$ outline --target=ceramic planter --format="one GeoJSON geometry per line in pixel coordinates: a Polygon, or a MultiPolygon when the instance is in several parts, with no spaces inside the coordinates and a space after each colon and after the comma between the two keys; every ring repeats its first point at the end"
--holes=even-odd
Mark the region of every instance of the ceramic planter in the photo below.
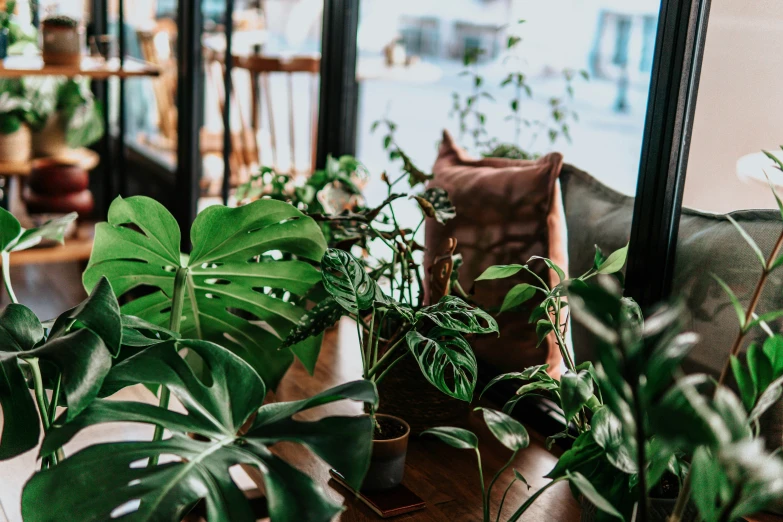
{"type": "Polygon", "coordinates": [[[29,189],[25,195],[28,212],[32,214],[65,214],[76,211],[82,218],[92,211],[94,204],[93,196],[89,189],[89,173],[78,166],[60,163],[54,160],[35,160],[29,179],[29,189]]]}
{"type": "Polygon", "coordinates": [[[17,131],[10,134],[0,134],[0,162],[7,163],[24,163],[30,160],[31,146],[31,133],[29,129],[26,125],[22,125],[17,131]]]}
{"type": "Polygon", "coordinates": [[[32,144],[33,152],[36,157],[54,157],[61,156],[71,150],[66,142],[63,118],[59,113],[54,113],[48,119],[44,127],[32,135],[32,144]]]}
{"type": "Polygon", "coordinates": [[[399,485],[403,481],[408,442],[410,434],[410,426],[403,420],[397,417],[383,414],[375,414],[382,427],[394,425],[401,427],[401,435],[389,439],[379,440],[373,440],[371,462],[361,489],[365,491],[374,491],[390,489],[399,485]]]}
{"type": "Polygon", "coordinates": [[[82,50],[84,47],[84,32],[82,28],[78,26],[74,27],[52,23],[42,22],[42,55],[44,63],[48,65],[64,65],[77,66],[81,64],[82,50]]]}
{"type": "MultiPolygon", "coordinates": [[[[650,509],[648,515],[648,522],[667,522],[674,510],[676,499],[653,499],[650,499],[650,509]]],[[[598,511],[594,504],[593,504],[583,497],[579,500],[582,508],[581,522],[595,522],[598,511]]],[[[696,508],[690,502],[682,518],[682,522],[695,522],[698,518],[698,514],[696,508]]]]}

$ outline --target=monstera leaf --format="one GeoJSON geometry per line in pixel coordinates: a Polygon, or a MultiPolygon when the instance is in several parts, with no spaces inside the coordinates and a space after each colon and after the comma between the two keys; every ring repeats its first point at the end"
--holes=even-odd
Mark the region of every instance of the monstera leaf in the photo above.
{"type": "Polygon", "coordinates": [[[409,348],[414,355],[426,379],[437,388],[448,396],[468,402],[472,400],[477,380],[478,371],[476,358],[469,344],[461,334],[455,331],[440,327],[435,327],[425,336],[414,330],[410,331],[405,337],[409,348]]]}
{"type": "Polygon", "coordinates": [[[261,200],[239,208],[209,207],[196,218],[190,232],[193,249],[189,256],[180,253],[180,231],[172,215],[156,201],[144,197],[116,198],[109,211],[108,222],[96,226],[95,246],[83,280],[87,289],[92,288],[102,275],[109,279],[119,296],[141,286],[150,287],[158,290],[123,306],[123,312],[161,326],[171,326],[171,311],[176,297],[180,296],[183,304],[179,332],[184,337],[214,341],[228,348],[248,362],[271,387],[275,387],[291,363],[295,354],[306,360],[314,360],[320,348],[320,338],[310,338],[286,350],[279,350],[281,343],[306,311],[285,298],[288,294],[303,296],[321,279],[320,274],[307,260],[319,261],[326,250],[324,238],[316,223],[287,203],[270,200],[261,200]],[[273,260],[279,253],[296,256],[294,260],[273,260]]]}
{"type": "Polygon", "coordinates": [[[437,304],[426,307],[415,313],[415,318],[417,322],[425,318],[430,320],[439,326],[463,333],[477,333],[482,334],[499,332],[497,322],[487,313],[480,309],[472,307],[457,296],[444,296],[437,304]]]}
{"type": "Polygon", "coordinates": [[[22,365],[35,370],[56,370],[61,379],[61,387],[68,408],[65,414],[66,419],[73,418],[88,406],[97,395],[105,377],[111,367],[111,358],[119,351],[121,336],[121,323],[118,304],[109,284],[104,278],[98,284],[89,298],[79,306],[59,317],[46,338],[43,326],[33,312],[22,305],[11,304],[0,315],[0,406],[3,418],[3,429],[0,441],[0,460],[12,458],[33,448],[38,444],[40,432],[37,408],[29,391],[22,365]]]}
{"type": "Polygon", "coordinates": [[[325,288],[342,307],[350,313],[357,314],[361,311],[371,308],[378,293],[376,285],[362,265],[349,253],[338,249],[329,249],[321,261],[322,275],[325,288]]]}
{"type": "Polygon", "coordinates": [[[63,424],[61,418],[43,441],[42,454],[65,443],[83,429],[105,422],[135,422],[164,426],[173,435],[167,440],[148,442],[125,442],[98,444],[74,454],[54,468],[36,474],[25,487],[22,500],[23,517],[28,522],[51,520],[52,512],[61,520],[95,521],[119,518],[130,521],[181,520],[197,501],[204,499],[208,521],[255,521],[245,496],[229,475],[229,468],[241,464],[257,468],[263,476],[271,521],[328,521],[342,509],[317,483],[270,451],[269,447],[282,440],[302,444],[341,473],[351,485],[358,488],[369,465],[373,427],[369,417],[326,417],[313,422],[293,419],[297,413],[345,398],[375,404],[378,398],[374,385],[367,381],[351,382],[302,401],[262,405],[266,391],[262,380],[250,366],[230,351],[208,342],[183,340],[155,345],[114,366],[105,383],[114,390],[140,382],[166,385],[185,407],[187,415],[146,404],[98,399],[72,421],[63,424]],[[183,349],[196,353],[210,369],[210,383],[200,380],[177,351],[183,349]],[[176,460],[150,468],[143,465],[146,460],[163,455],[175,456],[176,460]],[[258,415],[238,434],[254,413],[258,415]]]}

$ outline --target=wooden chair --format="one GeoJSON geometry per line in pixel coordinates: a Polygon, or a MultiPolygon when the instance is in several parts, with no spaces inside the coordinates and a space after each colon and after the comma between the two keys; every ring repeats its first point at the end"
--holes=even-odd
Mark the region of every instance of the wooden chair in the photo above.
{"type": "Polygon", "coordinates": [[[153,89],[157,107],[160,130],[162,136],[169,145],[176,146],[177,124],[176,94],[177,88],[177,63],[174,50],[177,33],[176,21],[165,18],[157,21],[153,28],[137,31],[137,36],[144,60],[160,67],[161,73],[157,78],[153,79],[153,89]]]}
{"type": "MultiPolygon", "coordinates": [[[[296,175],[309,174],[314,171],[318,108],[320,61],[320,55],[282,57],[278,56],[251,55],[233,57],[233,91],[231,97],[232,121],[239,124],[239,130],[232,130],[232,154],[231,158],[232,186],[245,181],[261,165],[269,166],[278,171],[296,175]],[[308,143],[309,161],[305,167],[297,163],[297,150],[301,151],[297,136],[297,109],[304,105],[295,93],[294,81],[297,76],[309,81],[308,143]],[[284,152],[278,145],[282,141],[275,110],[283,106],[287,115],[287,133],[288,150],[284,152]],[[272,84],[275,79],[283,80],[285,95],[279,94],[280,89],[273,89],[272,84]],[[261,137],[268,138],[268,144],[260,144],[261,137]],[[289,162],[281,161],[285,153],[289,162]],[[246,83],[240,83],[243,75],[246,83]]],[[[218,95],[220,113],[222,114],[225,101],[224,84],[224,54],[206,49],[205,54],[208,80],[218,95]]],[[[212,144],[202,143],[202,150],[213,150],[212,144]]],[[[221,143],[213,145],[222,152],[222,136],[221,143]]]]}

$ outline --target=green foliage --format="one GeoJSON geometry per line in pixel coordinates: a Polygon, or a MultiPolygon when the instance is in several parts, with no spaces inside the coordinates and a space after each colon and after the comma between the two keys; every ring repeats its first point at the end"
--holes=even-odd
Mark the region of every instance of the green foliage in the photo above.
{"type": "Polygon", "coordinates": [[[279,350],[282,341],[299,322],[306,311],[287,296],[304,296],[320,279],[320,274],[307,260],[319,261],[325,250],[324,239],[315,222],[288,204],[271,200],[262,200],[234,209],[219,206],[209,207],[196,218],[190,232],[193,249],[189,256],[180,253],[180,230],[172,215],[156,201],[143,197],[117,198],[110,207],[108,222],[97,225],[94,249],[84,277],[85,288],[91,289],[102,276],[110,279],[119,297],[140,286],[152,287],[158,290],[133,301],[123,307],[123,313],[137,316],[159,326],[169,325],[173,298],[181,294],[184,302],[180,330],[183,337],[210,340],[220,343],[250,363],[269,386],[274,388],[293,360],[293,352],[311,363],[320,348],[320,338],[312,338],[287,350],[279,350]],[[290,257],[276,261],[276,251],[290,257]]]}
{"type": "MultiPolygon", "coordinates": [[[[481,454],[480,454],[478,437],[471,431],[456,427],[438,427],[423,431],[421,435],[432,435],[448,445],[458,449],[473,449],[476,454],[482,496],[483,510],[483,522],[490,522],[491,518],[490,502],[492,489],[499,477],[513,462],[518,452],[526,448],[529,444],[529,436],[523,425],[506,414],[487,408],[477,408],[476,411],[481,411],[484,421],[494,438],[513,452],[506,464],[495,474],[489,484],[485,486],[481,454]]],[[[508,492],[517,481],[527,485],[527,481],[518,471],[514,469],[514,478],[508,486],[497,509],[499,519],[508,492]]]]}
{"type": "Polygon", "coordinates": [[[458,297],[452,296],[445,296],[436,304],[425,307],[415,313],[415,322],[417,323],[426,319],[441,327],[463,333],[489,334],[498,332],[498,325],[493,317],[481,309],[472,307],[458,297]]]}
{"type": "Polygon", "coordinates": [[[409,348],[415,357],[426,379],[443,393],[451,397],[468,402],[472,400],[478,376],[477,360],[469,344],[459,332],[441,327],[436,327],[428,332],[426,336],[414,330],[408,332],[406,339],[409,348]]]}
{"type": "MultiPolygon", "coordinates": [[[[26,372],[33,374],[38,410],[42,413],[44,428],[49,426],[48,404],[43,388],[42,371],[56,376],[68,407],[64,418],[72,419],[85,409],[97,395],[104,380],[112,365],[112,357],[119,353],[122,331],[119,307],[109,284],[104,278],[96,286],[89,298],[77,307],[61,315],[47,333],[34,313],[23,305],[11,304],[0,315],[0,401],[4,422],[0,448],[0,460],[12,458],[32,449],[38,444],[40,433],[39,415],[26,383],[26,372]]],[[[59,402],[56,395],[52,402],[59,402]]]]}
{"type": "Polygon", "coordinates": [[[372,307],[379,289],[364,268],[350,253],[335,249],[328,249],[321,261],[323,282],[326,289],[333,297],[335,301],[343,307],[349,313],[357,314],[372,307]]]}
{"type": "Polygon", "coordinates": [[[19,130],[22,124],[28,120],[28,116],[32,108],[31,102],[26,98],[22,82],[21,80],[13,79],[4,79],[0,81],[0,133],[6,135],[11,134],[19,130]]]}
{"type": "Polygon", "coordinates": [[[58,466],[35,475],[24,489],[22,505],[25,520],[47,520],[53,511],[65,520],[108,520],[117,509],[125,509],[127,520],[180,520],[200,498],[206,502],[207,520],[255,520],[249,504],[227,470],[238,463],[256,468],[263,474],[271,519],[329,521],[342,509],[312,479],[269,451],[271,445],[284,440],[302,444],[343,474],[352,486],[359,487],[370,461],[372,424],[369,417],[327,417],[317,421],[294,420],[294,416],[314,407],[347,398],[373,404],[377,399],[373,384],[365,381],[349,383],[301,401],[262,405],[266,391],[263,382],[252,368],[229,351],[206,341],[179,341],[155,345],[117,364],[106,378],[106,386],[114,390],[137,383],[167,385],[185,408],[187,415],[146,404],[98,399],[69,422],[61,418],[47,435],[41,448],[44,454],[64,444],[85,428],[109,422],[138,422],[165,426],[173,435],[167,440],[148,442],[120,442],[95,445],[73,455],[58,466]],[[210,386],[200,380],[177,351],[183,349],[197,353],[210,370],[210,386]],[[164,454],[178,456],[181,460],[149,468],[132,465],[164,454]],[[249,427],[240,433],[240,428],[249,420],[249,427]],[[67,487],[69,495],[56,493],[67,487]]]}

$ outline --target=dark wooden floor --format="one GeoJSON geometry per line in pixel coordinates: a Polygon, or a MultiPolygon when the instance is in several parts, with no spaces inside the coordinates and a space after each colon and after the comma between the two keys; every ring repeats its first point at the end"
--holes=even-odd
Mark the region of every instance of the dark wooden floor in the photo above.
{"type": "MultiPolygon", "coordinates": [[[[482,517],[481,495],[475,455],[472,451],[458,450],[426,437],[422,439],[413,438],[410,443],[404,484],[427,502],[428,508],[422,512],[401,516],[394,519],[428,522],[469,522],[480,521],[482,517]]],[[[354,327],[343,324],[339,331],[327,333],[314,377],[309,376],[299,364],[292,367],[275,396],[279,400],[295,400],[318,392],[331,386],[356,379],[361,375],[358,348],[354,340],[354,327]]],[[[541,437],[531,431],[531,446],[517,456],[513,466],[526,477],[531,486],[531,490],[520,484],[514,486],[508,496],[501,520],[508,518],[529,496],[549,481],[541,478],[553,468],[557,457],[546,450],[541,437]]],[[[339,519],[346,522],[374,521],[380,520],[370,509],[329,479],[327,466],[294,446],[289,445],[277,448],[291,462],[328,485],[327,490],[332,497],[345,502],[347,509],[339,519]]],[[[580,510],[567,485],[563,484],[554,487],[540,498],[521,520],[567,522],[579,520],[580,510]]],[[[464,423],[479,435],[487,483],[512,453],[496,442],[488,432],[477,414],[472,414],[464,423]]],[[[502,494],[514,473],[509,469],[498,481],[493,490],[493,520],[502,494]]],[[[359,412],[358,406],[345,403],[323,408],[318,414],[359,412]]]]}

